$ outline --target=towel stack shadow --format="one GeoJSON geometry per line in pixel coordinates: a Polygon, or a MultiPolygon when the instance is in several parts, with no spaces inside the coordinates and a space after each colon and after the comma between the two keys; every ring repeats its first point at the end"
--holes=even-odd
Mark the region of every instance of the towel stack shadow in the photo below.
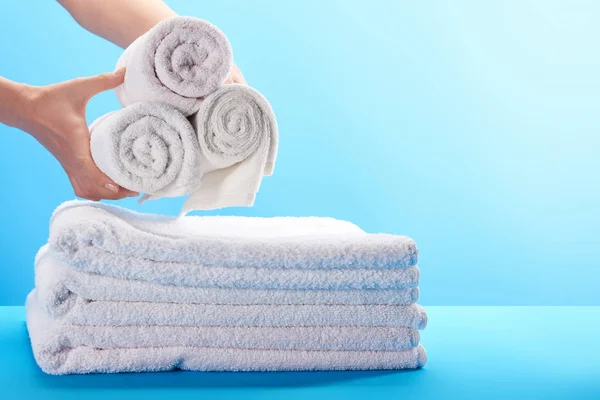
{"type": "Polygon", "coordinates": [[[415,244],[409,237],[366,233],[354,224],[329,218],[303,217],[254,218],[248,217],[171,217],[141,214],[114,206],[84,201],[63,203],[52,216],[48,243],[37,254],[35,266],[35,288],[27,298],[27,324],[36,361],[45,372],[53,374],[159,371],[178,369],[202,371],[257,371],[415,369],[426,364],[425,349],[420,345],[419,331],[427,325],[426,311],[417,304],[419,276],[417,264],[418,252],[415,244]]]}

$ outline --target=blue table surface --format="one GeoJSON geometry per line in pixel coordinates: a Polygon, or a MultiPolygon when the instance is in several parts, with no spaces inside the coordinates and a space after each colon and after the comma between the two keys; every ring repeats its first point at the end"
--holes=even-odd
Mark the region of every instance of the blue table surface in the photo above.
{"type": "Polygon", "coordinates": [[[138,398],[206,398],[283,398],[370,397],[437,399],[467,398],[600,399],[600,307],[428,307],[429,325],[422,335],[422,342],[428,351],[429,363],[423,370],[413,371],[254,373],[198,373],[188,372],[71,376],[49,376],[41,372],[35,363],[29,345],[22,307],[0,307],[0,399],[59,398],[138,398]]]}

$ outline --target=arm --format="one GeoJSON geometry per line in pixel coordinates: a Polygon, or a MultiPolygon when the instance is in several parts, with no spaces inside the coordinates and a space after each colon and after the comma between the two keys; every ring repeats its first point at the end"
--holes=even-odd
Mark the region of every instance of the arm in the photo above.
{"type": "MultiPolygon", "coordinates": [[[[0,123],[18,128],[30,134],[53,154],[67,174],[77,196],[93,200],[108,199],[119,199],[139,194],[120,187],[98,169],[91,157],[89,135],[85,114],[87,103],[93,96],[101,92],[115,88],[123,82],[124,70],[72,80],[42,87],[32,86],[13,82],[0,77],[0,123]]],[[[124,48],[160,21],[177,15],[160,0],[58,0],[84,28],[124,48]]],[[[245,83],[244,77],[235,65],[232,72],[226,83],[245,83]]]]}
{"type": "Polygon", "coordinates": [[[178,15],[161,0],[57,0],[83,28],[123,48],[129,46],[132,42],[162,20],[178,15]]]}
{"type": "MultiPolygon", "coordinates": [[[[178,15],[161,0],[57,0],[83,28],[123,48],[127,46],[162,20],[178,15]]],[[[225,83],[247,83],[238,67],[234,64],[231,75],[225,83]]]]}
{"type": "Polygon", "coordinates": [[[4,78],[0,77],[0,123],[13,127],[17,127],[20,123],[20,117],[23,113],[24,105],[24,94],[27,89],[26,85],[13,82],[4,78]]]}

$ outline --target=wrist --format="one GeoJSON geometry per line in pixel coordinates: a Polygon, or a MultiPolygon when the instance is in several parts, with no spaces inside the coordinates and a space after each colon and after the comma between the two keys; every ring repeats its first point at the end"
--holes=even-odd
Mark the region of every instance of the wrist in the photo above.
{"type": "Polygon", "coordinates": [[[40,87],[32,86],[25,84],[17,84],[20,85],[16,88],[15,99],[15,127],[23,130],[31,124],[35,116],[35,104],[40,87]]]}
{"type": "Polygon", "coordinates": [[[0,77],[0,122],[13,127],[21,129],[25,125],[27,120],[31,118],[32,113],[32,104],[35,97],[35,87],[20,83],[13,82],[0,77]]]}

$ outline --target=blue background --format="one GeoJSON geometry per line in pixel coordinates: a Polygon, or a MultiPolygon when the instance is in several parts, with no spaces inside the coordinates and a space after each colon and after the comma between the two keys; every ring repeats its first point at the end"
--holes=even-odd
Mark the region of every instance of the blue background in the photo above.
{"type": "MultiPolygon", "coordinates": [[[[249,82],[272,102],[280,127],[281,147],[275,175],[264,180],[254,208],[220,210],[220,214],[332,216],[353,221],[368,230],[411,235],[421,247],[422,305],[600,305],[600,190],[599,186],[600,106],[600,54],[598,50],[600,3],[593,1],[386,1],[382,0],[228,1],[167,1],[179,14],[199,16],[214,23],[229,36],[237,62],[249,82]]],[[[20,305],[33,285],[33,256],[46,239],[49,215],[58,204],[74,196],[60,165],[36,141],[19,131],[0,125],[0,247],[3,255],[0,270],[0,305],[20,305]]],[[[56,2],[41,0],[24,2],[4,1],[0,13],[0,76],[37,86],[111,70],[122,50],[80,28],[56,2]]],[[[182,198],[136,205],[135,200],[121,201],[122,205],[148,212],[177,214],[182,198]]],[[[94,97],[88,108],[88,121],[118,107],[113,92],[94,97]]]]}

